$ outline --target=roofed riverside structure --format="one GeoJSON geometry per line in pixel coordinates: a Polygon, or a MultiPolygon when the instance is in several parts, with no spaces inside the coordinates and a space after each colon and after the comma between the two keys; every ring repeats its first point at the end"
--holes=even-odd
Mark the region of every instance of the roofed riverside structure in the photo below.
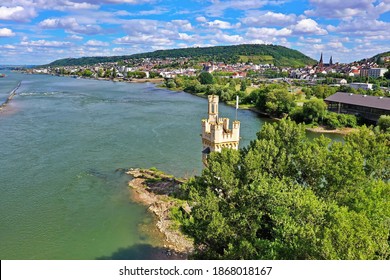
{"type": "Polygon", "coordinates": [[[358,116],[370,121],[377,122],[381,115],[390,115],[390,98],[386,97],[371,96],[365,95],[355,94],[343,92],[336,92],[336,93],[326,98],[325,101],[328,105],[328,110],[334,112],[339,113],[350,114],[358,116]]]}

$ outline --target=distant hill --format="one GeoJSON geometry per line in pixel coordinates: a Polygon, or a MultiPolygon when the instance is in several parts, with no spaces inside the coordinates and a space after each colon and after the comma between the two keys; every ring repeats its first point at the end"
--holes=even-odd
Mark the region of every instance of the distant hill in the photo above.
{"type": "Polygon", "coordinates": [[[368,59],[368,61],[375,62],[381,65],[388,64],[386,65],[390,65],[390,51],[388,51],[376,55],[368,59]]]}
{"type": "Polygon", "coordinates": [[[130,59],[153,58],[178,58],[182,57],[195,59],[201,61],[221,61],[229,63],[248,62],[267,64],[271,63],[277,66],[282,66],[299,67],[307,65],[314,65],[316,61],[298,51],[281,46],[275,45],[253,44],[243,44],[245,45],[205,47],[199,47],[163,50],[159,50],[151,52],[122,56],[96,57],[69,58],[57,60],[49,64],[49,66],[64,66],[87,65],[91,65],[99,63],[116,62],[130,59]]]}

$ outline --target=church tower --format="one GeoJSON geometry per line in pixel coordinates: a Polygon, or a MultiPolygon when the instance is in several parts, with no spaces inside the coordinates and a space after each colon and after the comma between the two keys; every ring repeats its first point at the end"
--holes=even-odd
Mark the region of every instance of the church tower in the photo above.
{"type": "Polygon", "coordinates": [[[332,66],[333,65],[333,61],[332,56],[330,57],[329,66],[332,66]]]}
{"type": "Polygon", "coordinates": [[[202,160],[204,165],[207,166],[207,158],[210,153],[215,151],[217,152],[221,152],[222,148],[228,148],[238,150],[239,143],[239,139],[240,121],[234,121],[231,130],[229,127],[229,118],[219,118],[218,113],[218,109],[219,97],[215,95],[208,95],[208,119],[204,119],[201,121],[202,127],[202,142],[203,146],[202,153],[202,160]]]}
{"type": "Polygon", "coordinates": [[[323,64],[323,55],[321,51],[321,56],[319,61],[317,70],[318,72],[322,71],[324,65],[323,64]]]}

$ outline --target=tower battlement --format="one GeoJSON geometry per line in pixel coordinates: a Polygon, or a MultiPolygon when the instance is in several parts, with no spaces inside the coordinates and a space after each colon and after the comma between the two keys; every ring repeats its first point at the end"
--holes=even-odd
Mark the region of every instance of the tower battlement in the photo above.
{"type": "Polygon", "coordinates": [[[211,152],[221,152],[222,148],[229,148],[237,150],[238,148],[240,136],[239,137],[240,126],[240,122],[236,120],[232,122],[232,126],[230,129],[229,118],[220,118],[218,115],[218,109],[219,97],[215,95],[208,95],[208,118],[201,121],[202,129],[202,139],[203,149],[202,151],[204,164],[206,164],[207,159],[207,155],[211,152]]]}

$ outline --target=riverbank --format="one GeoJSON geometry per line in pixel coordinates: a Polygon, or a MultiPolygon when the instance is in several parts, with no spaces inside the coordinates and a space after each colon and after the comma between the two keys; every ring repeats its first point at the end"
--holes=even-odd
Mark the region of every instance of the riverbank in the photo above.
{"type": "Polygon", "coordinates": [[[331,134],[337,134],[345,136],[349,134],[350,133],[357,131],[357,128],[348,128],[348,127],[332,129],[327,129],[324,127],[320,126],[318,127],[307,127],[306,130],[307,131],[318,133],[331,134]]]}
{"type": "Polygon", "coordinates": [[[191,212],[187,202],[175,198],[176,194],[180,191],[180,185],[186,181],[165,174],[160,171],[152,169],[129,169],[126,173],[134,178],[128,182],[132,196],[132,199],[136,202],[144,205],[148,207],[148,210],[154,214],[156,218],[156,226],[160,232],[164,235],[164,247],[168,249],[169,254],[180,259],[187,259],[188,255],[193,251],[193,242],[181,233],[179,227],[171,217],[171,210],[174,208],[179,208],[187,212],[191,212]]]}

